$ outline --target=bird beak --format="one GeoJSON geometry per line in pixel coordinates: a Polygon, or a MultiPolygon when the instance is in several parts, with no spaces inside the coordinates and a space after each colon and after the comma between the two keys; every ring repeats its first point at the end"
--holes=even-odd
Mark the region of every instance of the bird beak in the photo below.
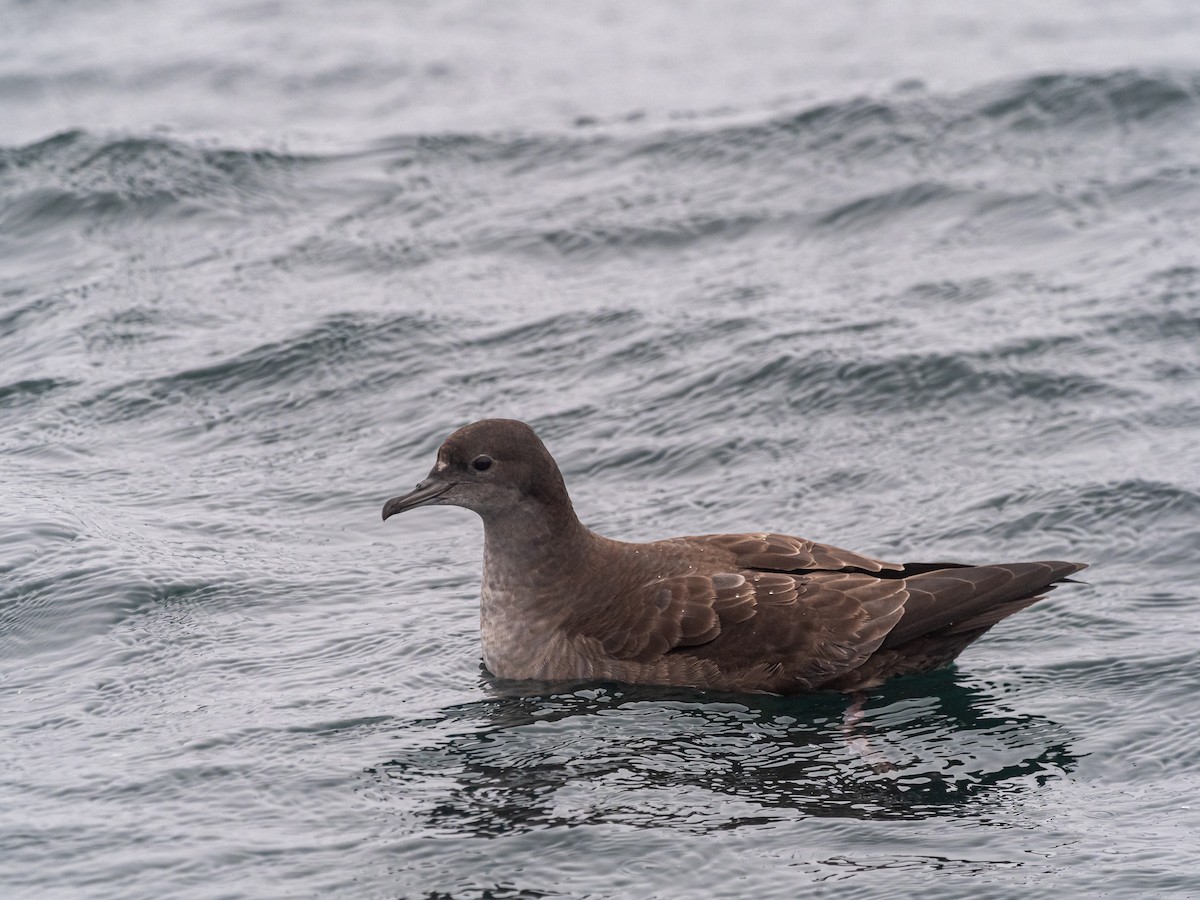
{"type": "Polygon", "coordinates": [[[385,521],[391,516],[431,502],[451,488],[454,485],[431,475],[415,487],[412,491],[407,494],[389,499],[384,506],[382,516],[385,521]]]}

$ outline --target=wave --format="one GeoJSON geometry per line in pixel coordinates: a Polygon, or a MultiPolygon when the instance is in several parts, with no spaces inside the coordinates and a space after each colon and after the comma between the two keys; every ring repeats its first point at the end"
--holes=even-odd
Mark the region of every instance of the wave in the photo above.
{"type": "MultiPolygon", "coordinates": [[[[0,149],[0,222],[9,235],[44,229],[62,221],[227,214],[240,216],[304,208],[313,201],[313,175],[299,188],[298,169],[324,168],[317,181],[362,194],[357,219],[451,218],[451,228],[434,250],[548,250],[567,257],[686,245],[714,238],[730,239],[763,226],[788,230],[858,226],[862,220],[948,202],[1028,202],[1019,191],[921,176],[922,170],[966,171],[983,159],[1078,154],[1096,129],[1117,128],[1127,143],[1137,135],[1152,141],[1169,132],[1191,132],[1200,111],[1200,74],[1193,71],[1121,71],[1087,74],[1050,74],[987,85],[955,96],[905,92],[833,102],[755,122],[726,125],[710,119],[643,133],[597,132],[595,127],[562,134],[402,134],[345,154],[303,154],[264,148],[236,149],[168,135],[109,135],[73,130],[30,145],[0,149]],[[693,168],[717,169],[750,166],[767,175],[768,195],[716,210],[679,203],[676,218],[663,218],[662,196],[650,197],[644,207],[655,219],[640,219],[641,202],[628,191],[648,166],[670,184],[693,168]],[[507,201],[527,222],[474,224],[462,235],[456,207],[472,198],[464,186],[485,171],[511,179],[515,192],[507,201]],[[621,193],[625,214],[610,219],[590,209],[586,226],[569,218],[570,205],[544,185],[575,182],[582,176],[609,182],[601,191],[621,193]],[[837,189],[814,207],[782,209],[770,197],[791,178],[837,189]],[[855,169],[882,167],[910,177],[854,198],[855,169]],[[543,203],[527,204],[526,188],[538,192],[543,203]],[[1039,131],[1041,144],[1030,144],[1029,132],[1039,131]]],[[[1158,173],[1173,183],[1197,181],[1194,171],[1158,173]]],[[[319,254],[319,248],[297,246],[296,254],[319,254]]],[[[1129,184],[1145,186],[1145,174],[1134,174],[1129,184]]]]}
{"type": "Polygon", "coordinates": [[[1078,372],[1042,370],[995,365],[978,354],[898,353],[889,356],[850,358],[824,350],[803,356],[791,353],[777,353],[765,361],[750,355],[746,346],[740,357],[722,368],[696,374],[692,369],[660,397],[664,403],[670,403],[703,397],[709,402],[726,398],[754,406],[767,404],[800,416],[821,413],[859,414],[933,409],[994,407],[997,403],[1040,403],[1088,398],[1125,399],[1129,392],[1113,383],[1078,372]]]}
{"type": "Polygon", "coordinates": [[[992,152],[985,139],[1012,132],[1022,140],[1031,129],[1077,133],[1115,125],[1128,128],[1183,125],[1200,113],[1200,72],[1120,70],[1094,73],[1051,73],[989,84],[957,94],[899,93],[882,97],[856,97],[777,116],[765,122],[672,132],[645,142],[638,152],[673,156],[680,161],[703,159],[738,164],[765,153],[772,144],[784,141],[793,152],[837,151],[839,160],[857,156],[876,157],[893,150],[939,142],[965,135],[992,152]]]}
{"type": "Polygon", "coordinates": [[[344,313],[330,316],[290,339],[263,343],[212,364],[185,369],[158,377],[127,380],[75,402],[68,412],[73,416],[110,423],[131,422],[175,404],[209,402],[221,405],[227,418],[245,403],[268,403],[276,408],[294,410],[317,400],[329,401],[331,392],[361,390],[365,379],[384,378],[388,383],[413,377],[426,369],[434,357],[426,342],[413,341],[414,335],[423,335],[433,344],[444,331],[420,316],[403,315],[385,318],[344,313]],[[362,376],[352,370],[359,363],[388,361],[387,372],[370,366],[362,376]]]}
{"type": "Polygon", "coordinates": [[[7,233],[22,234],[50,228],[64,221],[78,220],[90,223],[123,217],[191,216],[201,212],[260,213],[278,207],[290,172],[312,160],[308,157],[284,154],[264,149],[239,150],[209,146],[197,141],[137,135],[109,136],[75,129],[23,147],[0,148],[0,222],[7,233]]]}
{"type": "Polygon", "coordinates": [[[59,390],[75,386],[79,382],[53,378],[31,378],[8,384],[0,384],[0,410],[5,410],[39,402],[44,396],[55,392],[59,390]]]}
{"type": "Polygon", "coordinates": [[[1129,124],[1159,117],[1173,117],[1196,109],[1200,104],[1200,74],[1188,72],[1122,70],[1116,72],[1087,74],[1057,73],[1034,76],[1000,86],[980,89],[968,95],[976,102],[978,115],[1002,122],[1009,128],[1021,131],[1069,126],[1074,128],[1129,124]]]}

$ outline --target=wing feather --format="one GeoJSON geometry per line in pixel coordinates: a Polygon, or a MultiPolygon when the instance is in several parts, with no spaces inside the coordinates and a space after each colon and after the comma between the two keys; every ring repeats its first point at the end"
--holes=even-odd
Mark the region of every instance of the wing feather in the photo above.
{"type": "Polygon", "coordinates": [[[794,575],[772,571],[768,572],[719,572],[711,575],[692,573],[662,578],[638,587],[612,604],[606,614],[593,615],[579,624],[578,637],[597,644],[611,659],[632,664],[654,664],[668,656],[681,666],[689,660],[719,666],[728,687],[737,689],[740,675],[761,684],[764,671],[770,671],[777,690],[809,689],[862,663],[879,645],[901,617],[907,592],[901,579],[884,580],[856,572],[814,572],[794,575]],[[652,596],[651,602],[634,600],[652,596]]]}
{"type": "Polygon", "coordinates": [[[730,553],[737,568],[786,572],[797,572],[807,570],[826,570],[853,569],[867,572],[902,571],[904,567],[899,564],[886,562],[839,548],[792,536],[774,533],[751,533],[696,536],[675,539],[693,547],[700,543],[719,552],[730,553]]]}

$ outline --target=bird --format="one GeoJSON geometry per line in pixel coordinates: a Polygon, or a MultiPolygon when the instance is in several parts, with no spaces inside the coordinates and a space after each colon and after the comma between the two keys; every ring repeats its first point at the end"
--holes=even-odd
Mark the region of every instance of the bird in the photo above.
{"type": "Polygon", "coordinates": [[[999,621],[1037,602],[1086,564],[1056,561],[969,565],[958,563],[894,563],[798,537],[766,532],[695,535],[638,543],[609,539],[587,528],[576,515],[558,464],[533,429],[522,421],[492,418],[465,425],[445,438],[429,476],[409,492],[386,501],[382,519],[419,507],[449,505],[471,509],[484,520],[484,550],[479,609],[483,665],[501,680],[597,682],[683,687],[733,693],[797,694],[820,691],[862,692],[895,677],[943,668],[999,621]]]}

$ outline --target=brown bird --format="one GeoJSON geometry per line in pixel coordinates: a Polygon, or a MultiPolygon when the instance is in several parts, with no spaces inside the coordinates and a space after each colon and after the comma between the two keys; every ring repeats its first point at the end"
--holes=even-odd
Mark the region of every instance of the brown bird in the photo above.
{"type": "Polygon", "coordinates": [[[1033,604],[1085,564],[1051,561],[972,566],[950,563],[890,563],[800,538],[770,533],[718,534],[633,543],[610,540],[591,531],[578,520],[556,462],[530,426],[516,420],[488,419],[463,427],[445,439],[430,475],[409,493],[386,501],[383,518],[420,506],[453,505],[477,511],[485,525],[485,544],[481,598],[481,629],[484,663],[495,676],[508,679],[601,680],[746,692],[794,693],[821,690],[853,691],[873,687],[892,677],[942,667],[999,621],[1033,604]]]}

